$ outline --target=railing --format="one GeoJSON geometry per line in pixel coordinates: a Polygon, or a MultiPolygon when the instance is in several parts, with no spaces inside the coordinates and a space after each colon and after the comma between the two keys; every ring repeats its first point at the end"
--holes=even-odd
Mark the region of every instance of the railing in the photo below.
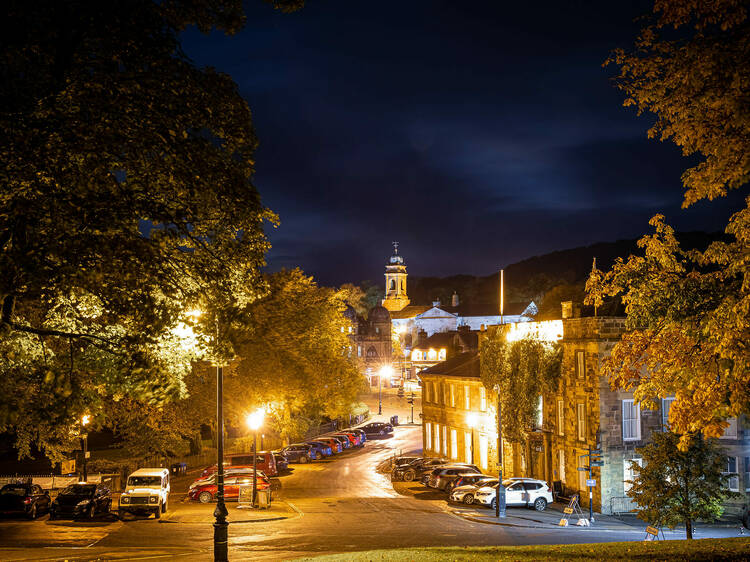
{"type": "Polygon", "coordinates": [[[633,499],[629,497],[611,497],[610,500],[610,507],[612,515],[619,515],[625,513],[630,513],[636,510],[637,505],[633,499]]]}
{"type": "MultiPolygon", "coordinates": [[[[80,477],[77,475],[72,476],[50,475],[0,475],[0,486],[13,483],[28,482],[29,480],[47,490],[53,490],[60,489],[80,481],[80,477]]],[[[107,484],[114,489],[119,489],[120,474],[91,474],[87,476],[87,481],[93,483],[103,483],[107,484]]]]}

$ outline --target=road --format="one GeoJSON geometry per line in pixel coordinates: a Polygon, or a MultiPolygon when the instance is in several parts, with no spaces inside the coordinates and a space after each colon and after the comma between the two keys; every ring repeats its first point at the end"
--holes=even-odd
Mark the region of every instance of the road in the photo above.
{"type": "MultiPolygon", "coordinates": [[[[610,532],[595,529],[502,527],[468,520],[452,513],[440,494],[426,491],[415,495],[397,494],[388,478],[374,470],[379,463],[395,453],[413,451],[420,446],[420,428],[416,426],[397,427],[393,438],[370,440],[363,449],[347,451],[336,458],[307,465],[293,465],[294,473],[281,477],[282,489],[271,513],[265,514],[238,509],[236,504],[229,504],[230,559],[235,560],[276,560],[371,549],[429,546],[501,545],[542,544],[642,540],[643,532],[639,529],[610,532]]],[[[120,521],[112,515],[94,522],[48,521],[47,515],[34,522],[9,520],[0,522],[0,560],[104,560],[127,559],[152,560],[171,558],[183,560],[210,560],[212,551],[212,511],[215,506],[182,502],[188,481],[183,478],[170,499],[170,512],[160,520],[148,519],[120,521]]]]}

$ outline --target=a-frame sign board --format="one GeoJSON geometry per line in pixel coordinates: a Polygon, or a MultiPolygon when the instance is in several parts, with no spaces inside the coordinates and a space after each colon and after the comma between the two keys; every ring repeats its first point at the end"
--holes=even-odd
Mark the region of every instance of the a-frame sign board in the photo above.
{"type": "Polygon", "coordinates": [[[660,540],[659,535],[661,532],[661,540],[665,540],[663,531],[660,527],[648,525],[645,530],[646,535],[645,536],[644,541],[653,541],[660,540]]]}
{"type": "Polygon", "coordinates": [[[563,512],[563,516],[559,522],[559,526],[568,526],[568,519],[574,514],[577,516],[579,521],[585,518],[579,504],[579,497],[577,493],[570,500],[568,506],[564,508],[563,512]]]}

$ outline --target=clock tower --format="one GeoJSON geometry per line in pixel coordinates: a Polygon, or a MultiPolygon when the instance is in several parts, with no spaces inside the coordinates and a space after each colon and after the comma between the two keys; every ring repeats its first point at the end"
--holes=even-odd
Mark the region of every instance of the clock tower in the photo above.
{"type": "Polygon", "coordinates": [[[394,252],[386,266],[385,279],[385,297],[382,301],[382,306],[390,312],[395,312],[403,309],[411,302],[407,296],[406,285],[407,274],[405,264],[402,256],[398,254],[398,242],[393,242],[394,252]]]}

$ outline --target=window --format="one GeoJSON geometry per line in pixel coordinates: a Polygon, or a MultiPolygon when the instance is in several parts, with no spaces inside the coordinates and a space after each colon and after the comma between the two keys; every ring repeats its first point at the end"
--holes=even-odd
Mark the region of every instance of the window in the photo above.
{"type": "Polygon", "coordinates": [[[451,429],[450,435],[451,447],[451,458],[455,460],[458,458],[458,452],[457,433],[457,429],[451,429]]]}
{"type": "Polygon", "coordinates": [[[450,386],[450,405],[455,408],[456,404],[455,395],[455,385],[451,383],[450,386]]]}
{"type": "Polygon", "coordinates": [[[584,378],[585,374],[585,352],[582,350],[577,350],[576,353],[576,376],[580,379],[584,378]]]}
{"type": "Polygon", "coordinates": [[[432,447],[431,432],[431,425],[433,425],[429,422],[425,422],[425,448],[429,451],[432,447]]]}
{"type": "Polygon", "coordinates": [[[352,326],[348,326],[348,333],[350,333],[351,335],[352,331],[352,326]]]}
{"type": "Polygon", "coordinates": [[[557,399],[557,431],[558,435],[564,435],[564,401],[561,399],[557,399]]]}
{"type": "Polygon", "coordinates": [[[441,348],[438,353],[438,359],[441,361],[445,361],[446,359],[446,350],[445,348],[441,348]]]}
{"type": "Polygon", "coordinates": [[[471,409],[470,388],[467,384],[464,387],[464,407],[467,411],[471,409]]]}
{"type": "Polygon", "coordinates": [[[445,425],[443,425],[442,428],[442,454],[447,457],[448,452],[447,443],[447,429],[445,425]]]}
{"type": "Polygon", "coordinates": [[[626,492],[632,488],[632,482],[635,481],[636,477],[635,471],[631,468],[631,461],[635,461],[639,466],[643,466],[643,458],[633,458],[629,459],[623,459],[623,474],[624,492],[626,492]]]}
{"type": "Polygon", "coordinates": [[[391,291],[395,290],[396,287],[395,280],[391,279],[390,282],[390,289],[391,291]]]}
{"type": "Polygon", "coordinates": [[[486,398],[486,391],[485,387],[482,386],[480,389],[480,411],[486,411],[487,407],[486,398]]]}
{"type": "Polygon", "coordinates": [[[448,403],[449,395],[448,397],[449,391],[447,383],[443,383],[443,404],[447,404],[448,403]]]}
{"type": "Polygon", "coordinates": [[[662,426],[665,428],[669,428],[669,412],[671,408],[672,404],[675,400],[674,396],[669,398],[662,399],[662,426]]]}
{"type": "Polygon", "coordinates": [[[734,418],[730,418],[726,420],[730,424],[724,431],[720,439],[737,439],[738,435],[738,422],[736,417],[734,418]]]}
{"type": "Polygon", "coordinates": [[[558,450],[559,473],[559,479],[561,482],[565,482],[565,453],[563,449],[558,450]]]}
{"type": "Polygon", "coordinates": [[[344,333],[345,331],[345,327],[343,326],[342,325],[340,329],[341,333],[344,333]]]}
{"type": "Polygon", "coordinates": [[[434,442],[433,451],[437,453],[441,452],[440,451],[440,427],[438,424],[434,424],[434,442]]]}
{"type": "Polygon", "coordinates": [[[727,457],[727,469],[723,472],[724,476],[727,476],[727,486],[730,492],[740,492],[740,476],[737,472],[737,457],[727,457]]]}
{"type": "Polygon", "coordinates": [[[488,437],[484,434],[479,434],[479,446],[480,468],[487,470],[488,466],[488,437]]]}
{"type": "Polygon", "coordinates": [[[472,440],[472,432],[465,432],[464,436],[465,446],[465,453],[464,461],[472,463],[474,462],[473,456],[472,445],[473,447],[472,440]]]}
{"type": "Polygon", "coordinates": [[[577,420],[578,440],[582,441],[586,441],[586,427],[585,406],[582,402],[577,405],[577,420]]]}
{"type": "Polygon", "coordinates": [[[723,472],[724,475],[728,477],[726,483],[727,481],[727,486],[730,491],[737,492],[739,491],[738,457],[729,456],[727,459],[726,471],[723,472]]]}
{"type": "Polygon", "coordinates": [[[362,356],[362,348],[359,344],[357,347],[357,356],[360,357],[362,356]]]}
{"type": "Polygon", "coordinates": [[[745,484],[745,490],[749,492],[750,492],[750,457],[746,457],[744,458],[745,466],[745,472],[744,476],[745,484]]]}
{"type": "Polygon", "coordinates": [[[622,422],[623,426],[623,440],[628,441],[638,440],[641,438],[640,415],[640,406],[631,399],[622,401],[622,406],[623,418],[622,422]]]}
{"type": "Polygon", "coordinates": [[[367,358],[377,358],[378,355],[376,349],[372,346],[367,350],[366,354],[367,358]]]}
{"type": "Polygon", "coordinates": [[[537,428],[541,429],[543,425],[543,398],[540,394],[538,401],[537,409],[536,424],[537,428]]]}
{"type": "Polygon", "coordinates": [[[429,359],[431,361],[435,361],[437,358],[437,353],[435,349],[429,349],[429,351],[427,353],[427,359],[429,359]]]}

